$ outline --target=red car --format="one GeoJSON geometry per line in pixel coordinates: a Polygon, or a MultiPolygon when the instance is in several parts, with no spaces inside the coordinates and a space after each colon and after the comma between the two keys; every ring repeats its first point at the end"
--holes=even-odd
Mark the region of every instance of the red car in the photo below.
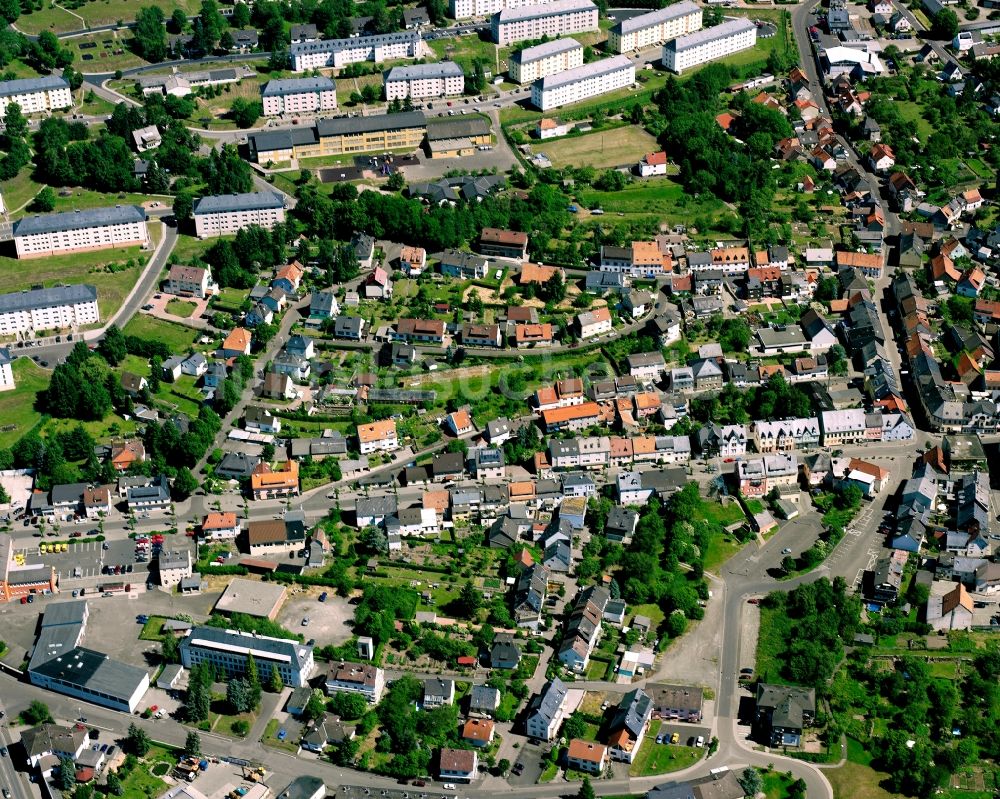
{"type": "Polygon", "coordinates": [[[68,538],[79,538],[83,536],[83,532],[77,531],[70,534],[68,538]]]}
{"type": "Polygon", "coordinates": [[[748,604],[759,605],[761,599],[757,598],[751,598],[748,600],[748,604]]]}

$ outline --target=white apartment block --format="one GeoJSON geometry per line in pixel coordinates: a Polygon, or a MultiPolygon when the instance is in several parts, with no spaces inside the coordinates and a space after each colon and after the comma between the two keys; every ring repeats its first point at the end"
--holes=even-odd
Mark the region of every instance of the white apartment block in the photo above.
{"type": "Polygon", "coordinates": [[[635,83],[635,65],[627,56],[618,55],[611,58],[588,64],[537,80],[532,86],[532,104],[543,111],[573,103],[630,86],[635,83]]]}
{"type": "Polygon", "coordinates": [[[420,53],[421,35],[415,30],[384,34],[340,39],[316,40],[293,43],[290,48],[293,71],[298,72],[329,67],[340,68],[353,63],[371,62],[378,63],[395,59],[417,58],[420,53]]]}
{"type": "Polygon", "coordinates": [[[17,103],[24,114],[43,113],[71,107],[73,102],[69,85],[63,78],[55,76],[45,76],[41,77],[0,82],[0,115],[5,114],[9,103],[17,103]]]}
{"type": "Polygon", "coordinates": [[[270,230],[277,224],[285,222],[285,206],[283,198],[279,194],[270,192],[207,196],[199,199],[193,205],[193,214],[197,237],[202,238],[235,234],[240,230],[251,225],[256,225],[270,230]]]}
{"type": "Polygon", "coordinates": [[[505,9],[515,9],[530,5],[540,5],[553,0],[451,0],[450,5],[451,17],[458,20],[476,17],[484,17],[493,15],[505,9]]]}
{"type": "Polygon", "coordinates": [[[415,99],[463,95],[465,87],[464,74],[460,66],[454,62],[442,61],[443,62],[394,67],[384,77],[385,95],[387,101],[410,98],[415,99]]]}
{"type": "Polygon", "coordinates": [[[26,217],[14,223],[13,234],[17,258],[36,258],[65,253],[73,253],[129,246],[146,246],[149,240],[145,209],[137,206],[117,206],[26,217]]]}
{"type": "Polygon", "coordinates": [[[262,90],[263,111],[265,116],[279,116],[283,114],[304,114],[335,110],[338,106],[335,83],[327,77],[310,77],[312,78],[270,80],[262,90]]]}
{"type": "Polygon", "coordinates": [[[13,390],[16,386],[15,379],[12,370],[13,359],[9,348],[0,348],[0,391],[13,390]]]}
{"type": "Polygon", "coordinates": [[[757,29],[753,22],[744,18],[729,19],[717,26],[692,33],[667,42],[663,47],[662,62],[665,68],[679,74],[694,66],[716,60],[752,47],[756,44],[757,29]]]}
{"type": "Polygon", "coordinates": [[[552,40],[532,47],[525,48],[512,55],[509,61],[509,76],[515,83],[529,83],[541,78],[583,65],[583,46],[572,38],[552,40]]]}
{"type": "Polygon", "coordinates": [[[623,53],[648,47],[700,30],[703,23],[702,9],[695,3],[690,0],[683,1],[633,18],[622,20],[609,30],[608,39],[609,51],[616,53],[623,53]]]}
{"type": "Polygon", "coordinates": [[[545,36],[554,38],[565,35],[598,30],[598,8],[589,0],[556,0],[550,3],[502,10],[492,17],[491,28],[493,39],[498,45],[505,46],[519,41],[539,39],[545,36]]]}
{"type": "Polygon", "coordinates": [[[180,650],[182,665],[189,669],[201,662],[210,662],[228,678],[241,677],[245,674],[249,654],[253,656],[262,682],[267,682],[273,669],[278,669],[284,685],[298,687],[306,685],[315,668],[313,647],[294,641],[215,627],[200,626],[195,628],[181,641],[180,650]]]}
{"type": "Polygon", "coordinates": [[[10,335],[37,331],[73,328],[100,322],[100,315],[97,302],[97,292],[95,286],[79,284],[32,290],[0,295],[0,335],[10,335]]]}

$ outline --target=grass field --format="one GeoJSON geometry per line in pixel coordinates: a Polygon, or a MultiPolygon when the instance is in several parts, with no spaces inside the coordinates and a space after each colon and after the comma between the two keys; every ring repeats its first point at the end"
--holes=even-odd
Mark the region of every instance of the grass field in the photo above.
{"type": "Polygon", "coordinates": [[[168,313],[181,318],[189,318],[197,307],[196,303],[189,301],[177,299],[170,299],[165,307],[168,313]]]}
{"type": "Polygon", "coordinates": [[[28,265],[10,255],[0,255],[0,279],[6,292],[14,292],[27,289],[38,283],[48,287],[58,284],[88,283],[96,287],[98,294],[98,303],[102,319],[106,319],[118,309],[138,278],[146,256],[138,247],[112,249],[90,253],[80,253],[34,259],[28,265]],[[137,265],[119,272],[96,271],[108,264],[126,262],[132,259],[137,265]]]}
{"type": "MultiPolygon", "coordinates": [[[[235,124],[226,117],[235,99],[239,97],[251,100],[260,100],[262,85],[270,80],[270,76],[265,74],[243,79],[237,83],[223,86],[221,94],[210,99],[200,98],[196,99],[197,109],[193,117],[193,121],[199,124],[206,125],[211,122],[214,129],[218,124],[223,123],[235,128],[235,124]]],[[[261,124],[259,119],[254,126],[261,124]]]]}
{"type": "Polygon", "coordinates": [[[848,759],[843,766],[833,769],[823,770],[831,785],[835,799],[890,799],[895,795],[882,788],[879,783],[888,775],[875,771],[870,765],[871,757],[857,741],[848,737],[848,759]]]}
{"type": "Polygon", "coordinates": [[[907,100],[893,100],[894,105],[904,119],[912,124],[918,139],[925,143],[933,132],[933,128],[929,122],[922,117],[919,104],[915,102],[907,100]]]}
{"type": "Polygon", "coordinates": [[[452,60],[460,64],[467,73],[471,73],[473,60],[479,57],[483,62],[485,71],[495,73],[498,54],[496,44],[485,40],[476,35],[466,35],[428,41],[427,43],[440,60],[452,60]]]}
{"type": "MultiPolygon", "coordinates": [[[[149,199],[148,195],[121,192],[105,193],[79,187],[56,189],[55,212],[77,210],[121,204],[141,204],[149,199]]],[[[15,178],[2,184],[4,197],[11,220],[30,214],[25,207],[44,186],[33,181],[28,172],[24,171],[15,178]]]]}
{"type": "Polygon", "coordinates": [[[780,610],[771,609],[760,605],[761,620],[758,637],[756,657],[756,670],[759,677],[768,683],[786,684],[790,682],[781,675],[784,659],[784,642],[788,639],[791,620],[780,610]]]}
{"type": "MultiPolygon", "coordinates": [[[[723,202],[704,192],[697,198],[692,197],[681,185],[667,176],[649,180],[635,181],[619,192],[602,192],[588,188],[582,188],[575,194],[584,208],[601,207],[607,214],[644,215],[656,215],[659,221],[671,225],[682,223],[691,226],[694,217],[705,216],[710,220],[718,213],[727,209],[723,202]]],[[[709,231],[698,231],[703,234],[709,231]]]]}
{"type": "Polygon", "coordinates": [[[654,137],[641,128],[631,126],[577,136],[544,143],[544,151],[555,167],[572,166],[576,167],[589,166],[597,168],[617,167],[634,164],[646,154],[659,150],[659,145],[654,137]]]}
{"type": "Polygon", "coordinates": [[[35,426],[41,420],[41,414],[36,411],[34,406],[37,393],[48,386],[48,373],[36,365],[30,358],[22,357],[14,361],[12,368],[16,386],[13,390],[0,393],[0,447],[9,447],[35,426]]]}
{"type": "Polygon", "coordinates": [[[201,257],[204,253],[218,238],[207,240],[201,240],[193,236],[184,234],[179,234],[174,247],[171,253],[172,259],[175,263],[187,264],[196,258],[201,257]]]}
{"type": "Polygon", "coordinates": [[[650,725],[639,751],[629,770],[629,776],[639,777],[663,774],[687,768],[700,760],[703,749],[679,745],[657,744],[655,738],[661,724],[660,720],[653,720],[650,725]]]}
{"type": "MultiPolygon", "coordinates": [[[[129,0],[92,0],[71,11],[56,5],[52,2],[47,2],[42,10],[26,15],[22,14],[17,23],[18,29],[25,33],[36,34],[44,30],[59,32],[113,24],[119,21],[132,21],[139,6],[129,0]]],[[[174,9],[180,8],[189,16],[198,13],[199,3],[195,0],[151,0],[147,5],[160,7],[168,20],[174,9]]]]}
{"type": "MultiPolygon", "coordinates": [[[[566,105],[557,110],[558,115],[561,119],[570,120],[587,118],[599,108],[612,115],[619,113],[636,103],[648,105],[653,94],[665,85],[668,73],[643,71],[636,79],[644,78],[634,87],[628,87],[578,103],[566,105]]],[[[500,117],[502,125],[513,125],[536,121],[544,116],[552,116],[555,111],[543,112],[535,110],[531,107],[514,106],[500,110],[500,117]]]]}
{"type": "Polygon", "coordinates": [[[130,30],[105,31],[71,39],[68,46],[76,52],[77,58],[75,63],[83,72],[109,72],[143,66],[149,63],[130,50],[132,38],[130,30]]]}
{"type": "Polygon", "coordinates": [[[198,335],[196,330],[143,314],[136,314],[125,327],[123,331],[126,335],[134,335],[147,339],[161,341],[177,353],[185,351],[192,345],[198,335]]]}
{"type": "Polygon", "coordinates": [[[122,780],[124,797],[158,796],[169,787],[163,780],[151,773],[151,769],[159,764],[166,764],[169,771],[177,762],[177,757],[170,749],[154,744],[130,774],[122,780]]]}

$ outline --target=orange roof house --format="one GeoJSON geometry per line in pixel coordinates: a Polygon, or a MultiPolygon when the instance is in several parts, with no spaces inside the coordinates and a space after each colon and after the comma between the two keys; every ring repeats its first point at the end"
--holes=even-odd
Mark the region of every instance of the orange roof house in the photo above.
{"type": "Polygon", "coordinates": [[[373,443],[396,437],[396,420],[388,419],[360,425],[357,427],[359,442],[363,444],[373,443]]]}
{"type": "Polygon", "coordinates": [[[519,346],[526,346],[532,344],[540,344],[551,343],[553,339],[553,329],[552,325],[548,323],[542,324],[520,324],[515,326],[515,343],[519,346]]]}
{"type": "Polygon", "coordinates": [[[138,439],[130,439],[124,442],[112,445],[110,460],[112,467],[119,472],[124,472],[134,464],[145,460],[145,450],[142,440],[138,439]]]}
{"type": "Polygon", "coordinates": [[[235,512],[212,512],[207,514],[202,524],[202,532],[209,533],[216,531],[229,530],[237,529],[237,517],[235,512]]]}
{"type": "Polygon", "coordinates": [[[940,254],[931,259],[930,263],[932,275],[935,280],[941,280],[946,278],[952,281],[956,282],[961,279],[961,274],[956,268],[951,258],[944,254],[940,254]]]}
{"type": "Polygon", "coordinates": [[[289,460],[284,463],[280,469],[274,470],[266,463],[259,464],[251,474],[251,489],[255,499],[262,499],[297,494],[299,490],[299,466],[297,461],[289,460]]]}
{"type": "Polygon", "coordinates": [[[275,281],[285,279],[292,286],[293,290],[297,290],[300,284],[304,270],[297,260],[285,265],[278,269],[275,275],[275,281]]]}
{"type": "Polygon", "coordinates": [[[245,328],[237,327],[230,332],[224,341],[222,347],[224,357],[234,357],[242,354],[249,355],[251,346],[252,336],[251,332],[245,328]]]}

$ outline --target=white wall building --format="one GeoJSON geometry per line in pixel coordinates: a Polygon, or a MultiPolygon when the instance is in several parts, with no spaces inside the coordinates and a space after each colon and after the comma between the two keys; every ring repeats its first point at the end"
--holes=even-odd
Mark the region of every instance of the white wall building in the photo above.
{"type": "Polygon", "coordinates": [[[608,47],[611,52],[622,53],[647,47],[689,34],[701,29],[703,22],[702,8],[690,0],[682,1],[658,10],[620,21],[608,31],[608,47]]]}
{"type": "Polygon", "coordinates": [[[509,77],[517,83],[529,83],[541,78],[583,65],[583,46],[572,38],[552,40],[532,47],[525,48],[513,54],[509,61],[509,77]]]}
{"type": "Polygon", "coordinates": [[[541,5],[552,0],[450,0],[450,17],[459,20],[475,17],[484,17],[493,15],[505,9],[512,9],[519,8],[529,5],[541,5]]]}
{"type": "Polygon", "coordinates": [[[421,37],[417,31],[404,31],[385,34],[338,39],[306,41],[291,44],[290,49],[293,70],[298,72],[329,67],[339,68],[354,63],[369,62],[380,63],[387,60],[413,58],[419,56],[421,37]]]}
{"type": "Polygon", "coordinates": [[[404,99],[408,97],[413,99],[452,96],[463,94],[465,88],[464,73],[459,65],[450,61],[394,67],[384,77],[385,95],[387,100],[404,99]]]}
{"type": "Polygon", "coordinates": [[[36,258],[65,253],[92,251],[116,247],[144,246],[150,243],[145,210],[136,205],[97,208],[25,217],[14,223],[13,234],[17,258],[36,258]]]}
{"type": "Polygon", "coordinates": [[[45,330],[53,330],[79,327],[99,322],[100,316],[97,301],[97,291],[93,285],[74,285],[32,290],[0,295],[0,335],[7,335],[45,330]]]}
{"type": "Polygon", "coordinates": [[[729,19],[717,26],[680,37],[666,43],[663,48],[662,61],[665,68],[679,74],[694,66],[716,60],[752,47],[756,44],[757,27],[750,20],[743,18],[729,19]]]}
{"type": "Polygon", "coordinates": [[[263,112],[265,116],[278,116],[284,114],[304,114],[335,110],[337,106],[336,88],[334,82],[329,78],[320,76],[307,78],[270,80],[263,88],[262,93],[263,112]]]}
{"type": "Polygon", "coordinates": [[[627,56],[619,55],[608,59],[588,64],[537,80],[532,86],[532,104],[543,111],[583,100],[633,85],[635,81],[635,65],[627,56]]]}
{"type": "Polygon", "coordinates": [[[598,9],[590,0],[556,0],[547,4],[526,6],[514,9],[504,9],[493,16],[491,22],[492,39],[502,46],[521,41],[541,38],[546,35],[552,38],[564,35],[598,30],[598,9]]]}
{"type": "Polygon", "coordinates": [[[12,370],[12,364],[13,360],[9,348],[0,348],[0,391],[12,390],[16,387],[15,380],[12,370]]]}
{"type": "Polygon", "coordinates": [[[277,224],[285,222],[285,204],[280,194],[269,192],[208,196],[200,198],[194,203],[193,210],[197,238],[236,234],[241,229],[253,225],[257,225],[269,230],[277,224]]]}
{"type": "Polygon", "coordinates": [[[227,677],[241,677],[245,673],[248,655],[252,654],[256,663],[261,681],[266,683],[273,668],[277,668],[286,686],[301,687],[306,685],[315,668],[313,647],[295,641],[212,627],[201,626],[193,629],[190,634],[181,641],[180,650],[182,665],[189,669],[201,662],[210,662],[223,671],[227,677]]]}
{"type": "Polygon", "coordinates": [[[24,114],[43,113],[71,107],[73,102],[69,84],[61,77],[51,75],[34,78],[22,79],[0,82],[0,115],[5,114],[9,103],[17,103],[24,114]]]}

